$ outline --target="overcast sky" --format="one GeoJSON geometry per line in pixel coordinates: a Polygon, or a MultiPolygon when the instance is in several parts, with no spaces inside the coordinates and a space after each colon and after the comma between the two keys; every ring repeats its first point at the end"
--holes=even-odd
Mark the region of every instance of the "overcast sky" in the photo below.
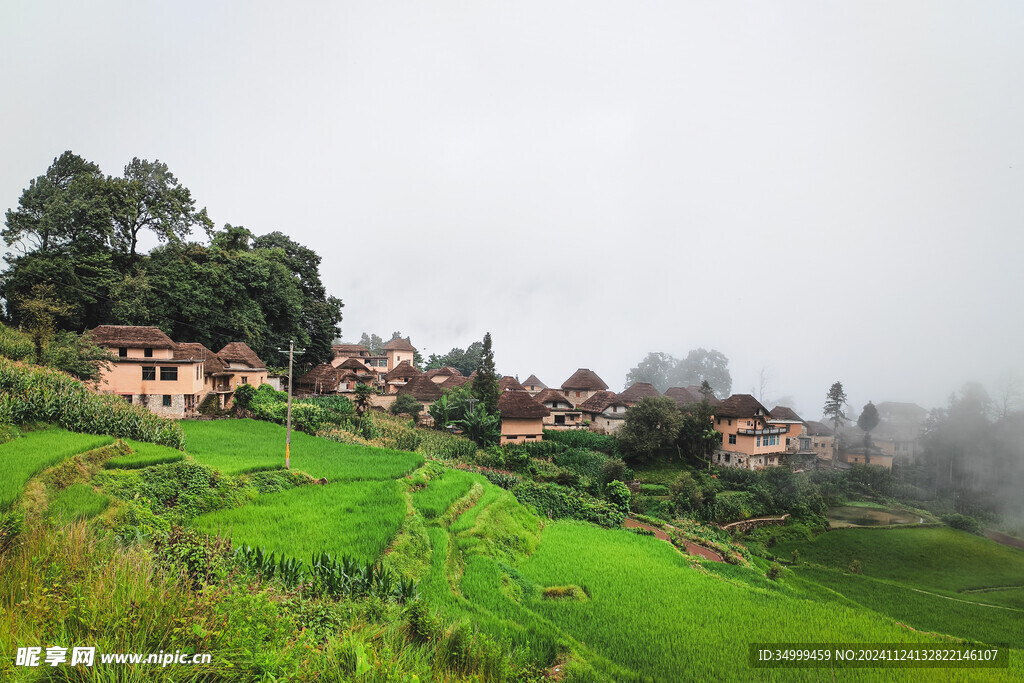
{"type": "Polygon", "coordinates": [[[791,396],[804,418],[817,418],[830,383],[843,380],[853,404],[901,399],[935,407],[968,378],[993,384],[1003,372],[1024,369],[1024,267],[1024,4],[1017,2],[556,2],[71,2],[5,1],[0,9],[0,209],[15,206],[20,192],[64,150],[72,150],[117,176],[133,156],[164,161],[217,223],[241,224],[258,234],[280,230],[321,253],[327,290],[345,301],[343,338],[402,330],[426,356],[493,334],[498,370],[558,386],[578,367],[589,367],[620,391],[627,371],[650,350],[683,355],[693,347],[717,348],[730,359],[734,392],[751,392],[766,367],[769,397],[791,396]]]}

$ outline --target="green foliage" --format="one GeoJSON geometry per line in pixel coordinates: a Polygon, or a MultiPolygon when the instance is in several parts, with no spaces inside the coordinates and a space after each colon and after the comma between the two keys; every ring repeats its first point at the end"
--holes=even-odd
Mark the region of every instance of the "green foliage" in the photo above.
{"type": "Polygon", "coordinates": [[[974,534],[980,534],[982,530],[982,525],[980,521],[973,517],[956,513],[952,514],[944,515],[940,518],[943,522],[954,528],[974,534]]]}
{"type": "Polygon", "coordinates": [[[769,566],[767,574],[767,578],[771,580],[778,580],[781,576],[784,570],[778,563],[772,562],[769,566]]]}
{"type": "Polygon", "coordinates": [[[605,485],[605,496],[609,503],[613,505],[624,514],[628,514],[630,505],[630,492],[627,486],[621,481],[612,481],[605,485]]]}
{"type": "Polygon", "coordinates": [[[847,396],[841,382],[835,381],[827,393],[826,401],[823,407],[823,416],[832,420],[834,433],[839,435],[839,427],[848,419],[844,411],[844,407],[847,401],[847,396]]]}
{"type": "Polygon", "coordinates": [[[40,430],[27,432],[19,438],[0,444],[0,460],[3,464],[3,475],[0,479],[0,511],[8,509],[20,495],[25,484],[31,477],[45,469],[77,454],[95,449],[113,442],[112,437],[72,433],[56,428],[49,428],[40,430]]]}
{"type": "Polygon", "coordinates": [[[468,411],[463,419],[455,422],[463,431],[464,435],[481,447],[486,447],[496,445],[500,438],[500,429],[501,421],[499,416],[487,410],[484,403],[479,403],[473,411],[468,411]]]}
{"type": "MultiPolygon", "coordinates": [[[[250,410],[252,402],[256,396],[257,391],[257,387],[252,384],[244,384],[237,387],[234,392],[233,397],[234,404],[238,407],[244,410],[250,410]]],[[[270,386],[268,385],[260,385],[263,386],[270,386]]]]}
{"type": "Polygon", "coordinates": [[[65,523],[82,519],[87,519],[100,514],[106,509],[110,502],[109,498],[96,492],[93,487],[83,483],[77,483],[58,492],[49,502],[47,514],[60,523],[65,523]]]}
{"type": "Polygon", "coordinates": [[[599,434],[586,430],[544,430],[542,443],[549,442],[563,444],[568,447],[600,452],[610,456],[619,456],[619,442],[615,436],[599,434]]]}
{"type": "Polygon", "coordinates": [[[669,354],[661,352],[651,352],[635,367],[630,370],[626,378],[626,383],[644,382],[651,383],[661,392],[673,386],[683,387],[706,384],[720,397],[730,396],[732,384],[731,375],[728,369],[728,360],[719,350],[698,348],[690,351],[685,359],[677,359],[669,354]]]}
{"type": "Polygon", "coordinates": [[[478,341],[472,343],[464,350],[460,348],[453,348],[447,353],[443,355],[431,354],[426,365],[427,370],[445,367],[452,367],[458,370],[463,376],[467,377],[479,367],[484,344],[478,341]]]}
{"type": "Polygon", "coordinates": [[[54,370],[32,367],[0,358],[0,423],[19,424],[34,422],[54,423],[70,431],[109,435],[156,443],[175,448],[184,447],[184,437],[180,427],[173,421],[158,417],[141,406],[126,403],[120,396],[94,394],[80,382],[54,370]]]}
{"type": "MultiPolygon", "coordinates": [[[[489,332],[484,334],[479,365],[476,369],[477,374],[471,382],[473,396],[479,400],[487,414],[496,415],[499,395],[499,379],[496,372],[492,345],[491,336],[489,332]]],[[[474,438],[477,443],[482,443],[474,438]]]]}
{"type": "Polygon", "coordinates": [[[625,453],[631,458],[641,461],[646,461],[674,447],[683,424],[683,415],[673,399],[665,397],[645,397],[637,404],[627,410],[624,424],[618,431],[618,438],[625,453]]]}
{"type": "Polygon", "coordinates": [[[611,503],[593,497],[581,492],[551,483],[539,484],[528,481],[520,481],[511,491],[521,503],[533,506],[540,513],[553,519],[570,518],[591,522],[606,527],[616,527],[621,525],[626,514],[618,507],[611,503]]]}
{"type": "Polygon", "coordinates": [[[405,414],[412,416],[416,421],[423,409],[423,405],[416,400],[411,394],[404,393],[399,395],[389,409],[390,414],[394,415],[405,414]]]}

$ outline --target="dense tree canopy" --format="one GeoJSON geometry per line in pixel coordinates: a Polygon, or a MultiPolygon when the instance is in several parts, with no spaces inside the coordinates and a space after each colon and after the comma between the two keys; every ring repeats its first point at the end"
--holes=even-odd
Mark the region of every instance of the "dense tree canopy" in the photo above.
{"type": "Polygon", "coordinates": [[[626,380],[627,386],[637,382],[649,382],[662,392],[673,386],[700,386],[706,381],[716,396],[724,398],[731,394],[732,380],[728,367],[728,358],[715,349],[708,350],[699,348],[690,351],[684,359],[677,359],[669,354],[661,352],[651,352],[635,367],[628,372],[626,380]]]}
{"type": "Polygon", "coordinates": [[[464,350],[457,347],[453,348],[447,353],[442,355],[432,354],[427,359],[426,369],[436,369],[444,367],[452,367],[460,371],[464,376],[468,376],[477,369],[480,362],[483,350],[483,344],[480,340],[472,343],[464,350]]]}
{"type": "Polygon", "coordinates": [[[321,256],[278,231],[257,237],[243,227],[229,225],[215,232],[205,210],[196,208],[190,193],[162,162],[134,159],[125,168],[123,178],[104,177],[97,166],[67,151],[25,189],[16,208],[7,211],[3,237],[9,247],[6,270],[0,276],[0,297],[5,301],[4,320],[16,326],[32,325],[32,308],[20,307],[15,302],[31,300],[39,285],[53,285],[48,298],[61,310],[57,326],[78,332],[103,324],[157,325],[175,340],[200,342],[215,349],[230,341],[245,341],[271,366],[284,362],[277,350],[291,339],[306,350],[301,361],[312,364],[329,360],[341,317],[342,301],[327,294],[319,275],[321,256]],[[138,254],[138,240],[142,230],[153,232],[161,243],[148,254],[138,254]],[[210,240],[209,246],[185,240],[197,226],[210,240]]]}

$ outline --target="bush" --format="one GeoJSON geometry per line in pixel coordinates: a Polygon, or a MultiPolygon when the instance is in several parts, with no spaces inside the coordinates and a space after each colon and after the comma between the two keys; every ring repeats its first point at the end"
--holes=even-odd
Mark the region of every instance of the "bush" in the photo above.
{"type": "Polygon", "coordinates": [[[413,417],[414,421],[418,418],[423,409],[423,405],[416,400],[411,394],[405,393],[399,395],[389,409],[389,413],[393,415],[407,414],[413,417]]]}
{"type": "Polygon", "coordinates": [[[980,534],[982,529],[982,525],[980,521],[973,517],[957,513],[957,514],[942,515],[941,520],[948,525],[953,528],[968,532],[974,534],[980,534]]]}
{"type": "Polygon", "coordinates": [[[35,367],[0,358],[0,423],[19,424],[34,422],[46,422],[56,424],[69,431],[110,435],[116,437],[156,443],[183,450],[185,438],[180,426],[171,420],[158,417],[142,406],[127,403],[120,396],[96,394],[85,387],[81,382],[55,370],[35,367]]]}
{"type": "Polygon", "coordinates": [[[543,441],[563,444],[569,447],[597,451],[612,456],[618,456],[620,452],[618,440],[614,436],[597,434],[588,430],[543,430],[543,441]]]}
{"type": "Polygon", "coordinates": [[[605,496],[609,502],[625,514],[628,514],[630,503],[630,492],[627,486],[621,481],[612,481],[605,486],[605,496]]]}
{"type": "Polygon", "coordinates": [[[522,481],[510,490],[520,502],[534,507],[541,513],[554,519],[571,518],[590,522],[606,527],[619,527],[625,518],[625,513],[613,505],[583,493],[554,484],[539,484],[528,481],[522,481]]]}
{"type": "Polygon", "coordinates": [[[775,562],[771,562],[769,566],[767,573],[767,577],[771,580],[777,580],[781,577],[783,570],[782,566],[775,562]]]}

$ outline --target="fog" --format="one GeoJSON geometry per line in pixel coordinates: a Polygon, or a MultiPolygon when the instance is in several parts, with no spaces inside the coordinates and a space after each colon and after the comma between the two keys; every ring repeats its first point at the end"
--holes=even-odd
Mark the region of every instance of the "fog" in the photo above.
{"type": "Polygon", "coordinates": [[[426,357],[492,334],[498,370],[558,386],[578,367],[592,368],[615,390],[649,350],[684,356],[691,347],[716,348],[729,358],[734,391],[757,393],[766,369],[766,398],[788,397],[805,419],[818,418],[830,383],[842,380],[853,406],[890,399],[934,407],[972,378],[993,388],[1004,373],[1024,371],[1021,299],[1024,244],[1024,8],[1018,3],[821,3],[549,2],[506,3],[88,3],[6,2],[0,10],[1,127],[0,206],[10,209],[28,183],[68,148],[117,176],[132,156],[163,160],[218,224],[243,225],[258,234],[280,229],[321,253],[328,292],[345,300],[343,338],[402,330],[426,357]]]}

